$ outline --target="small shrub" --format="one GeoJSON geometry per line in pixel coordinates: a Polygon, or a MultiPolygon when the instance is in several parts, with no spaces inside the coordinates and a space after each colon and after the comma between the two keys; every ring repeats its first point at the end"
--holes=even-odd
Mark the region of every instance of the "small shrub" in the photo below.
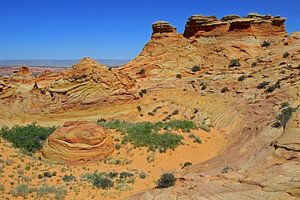
{"type": "Polygon", "coordinates": [[[182,75],[180,74],[176,74],[176,78],[179,79],[183,78],[182,77],[182,75]]]}
{"type": "Polygon", "coordinates": [[[284,108],[289,107],[289,102],[283,102],[281,105],[281,109],[284,108]]]}
{"type": "Polygon", "coordinates": [[[278,128],[283,127],[284,129],[287,123],[290,119],[291,118],[293,113],[298,109],[296,108],[288,107],[284,107],[286,108],[283,108],[280,114],[276,116],[276,121],[273,125],[274,128],[278,128]]]}
{"type": "Polygon", "coordinates": [[[143,97],[146,93],[147,95],[147,90],[146,89],[142,89],[139,93],[140,97],[143,97]]]}
{"type": "Polygon", "coordinates": [[[257,62],[253,62],[251,65],[252,69],[253,68],[257,67],[257,62]]]}
{"type": "Polygon", "coordinates": [[[51,178],[52,177],[52,173],[47,171],[43,173],[43,177],[51,178]]]}
{"type": "Polygon", "coordinates": [[[44,184],[36,190],[37,196],[39,198],[44,197],[50,194],[55,194],[55,199],[57,200],[61,200],[65,199],[66,195],[67,195],[67,191],[64,187],[58,186],[57,187],[53,186],[49,186],[46,184],[44,184]]]}
{"type": "Polygon", "coordinates": [[[87,181],[93,184],[93,186],[97,187],[98,188],[107,189],[113,187],[113,181],[109,178],[107,177],[109,176],[104,173],[95,172],[92,174],[88,173],[81,175],[81,180],[86,181],[87,181]]]}
{"type": "Polygon", "coordinates": [[[261,47],[269,47],[271,44],[271,42],[267,40],[265,40],[265,42],[264,40],[262,44],[261,42],[261,47]]]}
{"type": "Polygon", "coordinates": [[[16,197],[20,196],[25,198],[26,197],[27,197],[30,192],[30,188],[25,184],[20,184],[22,185],[19,185],[14,189],[10,191],[13,196],[16,197]]]}
{"type": "Polygon", "coordinates": [[[98,188],[107,189],[113,187],[113,181],[111,179],[105,178],[98,178],[93,180],[93,185],[98,188]]]}
{"type": "Polygon", "coordinates": [[[164,129],[167,130],[172,129],[176,130],[180,130],[180,129],[185,132],[189,132],[194,129],[197,129],[197,127],[194,122],[186,120],[172,120],[174,121],[166,122],[164,125],[164,129]]]}
{"type": "Polygon", "coordinates": [[[126,179],[134,176],[134,174],[129,172],[121,172],[119,176],[120,179],[126,179]]]}
{"type": "Polygon", "coordinates": [[[137,106],[138,113],[139,112],[143,111],[142,110],[141,106],[137,106]]]}
{"type": "Polygon", "coordinates": [[[141,179],[145,179],[147,176],[148,175],[144,172],[140,172],[139,175],[140,180],[141,179]]]}
{"type": "Polygon", "coordinates": [[[191,69],[192,72],[197,72],[201,70],[200,66],[196,65],[197,66],[193,66],[191,69]]]}
{"type": "Polygon", "coordinates": [[[121,149],[121,144],[115,144],[115,149],[117,150],[121,149]]]}
{"type": "Polygon", "coordinates": [[[160,177],[161,178],[157,180],[157,187],[160,188],[168,188],[175,185],[176,180],[175,176],[171,173],[166,173],[164,174],[160,177]]]}
{"type": "Polygon", "coordinates": [[[290,54],[287,52],[286,52],[283,54],[283,58],[288,58],[290,54]]]}
{"type": "Polygon", "coordinates": [[[75,176],[71,175],[64,175],[63,179],[62,177],[63,181],[68,182],[76,181],[76,180],[75,176]]]}
{"type": "Polygon", "coordinates": [[[275,91],[276,87],[276,85],[272,85],[268,87],[267,88],[265,91],[267,93],[273,93],[271,92],[275,91]]]}
{"type": "Polygon", "coordinates": [[[199,85],[201,86],[201,90],[205,90],[207,87],[207,83],[203,82],[199,85]]]}
{"type": "Polygon", "coordinates": [[[239,79],[237,80],[241,82],[245,80],[247,76],[243,75],[242,75],[238,78],[239,79]]]}
{"type": "Polygon", "coordinates": [[[229,65],[229,67],[240,67],[241,65],[239,61],[239,59],[232,59],[229,65]]]}
{"type": "Polygon", "coordinates": [[[187,167],[192,166],[192,163],[190,162],[185,162],[182,167],[182,169],[183,169],[187,167]]]}
{"type": "Polygon", "coordinates": [[[221,93],[224,93],[229,91],[228,87],[225,87],[221,89],[221,93]]]}
{"type": "Polygon", "coordinates": [[[0,183],[0,192],[3,192],[5,189],[4,185],[0,183]]]}
{"type": "Polygon", "coordinates": [[[268,86],[270,82],[268,81],[264,81],[260,83],[257,87],[257,89],[262,89],[266,88],[267,84],[268,86]]]}
{"type": "Polygon", "coordinates": [[[227,166],[225,166],[221,171],[222,175],[223,174],[227,173],[233,170],[231,167],[227,166]]]}
{"type": "Polygon", "coordinates": [[[41,149],[43,145],[43,142],[47,139],[49,135],[53,133],[55,129],[55,127],[43,127],[39,126],[34,123],[26,126],[14,126],[14,127],[10,129],[7,127],[2,127],[0,131],[0,135],[5,139],[14,144],[12,145],[18,148],[19,148],[25,153],[31,154],[36,152],[36,151],[41,149]]]}

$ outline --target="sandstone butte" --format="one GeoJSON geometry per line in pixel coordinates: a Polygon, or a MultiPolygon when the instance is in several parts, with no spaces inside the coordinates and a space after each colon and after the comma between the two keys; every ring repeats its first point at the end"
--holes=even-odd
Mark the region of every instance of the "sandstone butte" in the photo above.
{"type": "MultiPolygon", "coordinates": [[[[17,76],[13,75],[2,77],[0,81],[0,124],[22,124],[37,121],[43,124],[61,124],[65,121],[83,119],[94,121],[100,118],[133,121],[161,121],[176,109],[178,114],[173,118],[201,121],[212,124],[216,128],[225,132],[227,141],[223,151],[213,158],[202,163],[195,164],[186,171],[181,173],[175,186],[167,189],[152,188],[132,196],[128,199],[238,199],[283,199],[300,199],[300,137],[300,110],[300,32],[288,34],[285,29],[284,23],[286,19],[279,16],[261,15],[252,13],[245,17],[241,17],[234,15],[226,16],[219,20],[214,16],[193,15],[189,18],[183,34],[177,32],[175,27],[168,22],[160,21],[153,24],[153,33],[151,39],[136,58],[119,68],[110,69],[89,58],[85,58],[71,68],[53,73],[49,72],[23,80],[24,71],[17,76]],[[282,102],[289,102],[290,106],[297,110],[284,128],[273,128],[272,125],[281,111],[282,102]],[[141,107],[143,113],[147,113],[160,106],[155,116],[140,115],[137,106],[141,107]],[[264,81],[269,83],[263,90],[256,87],[264,81]],[[229,67],[232,60],[238,60],[240,66],[229,67]]],[[[59,135],[72,126],[63,128],[49,138],[49,145],[54,145],[55,152],[47,156],[58,155],[63,151],[70,149],[55,142],[66,141],[59,135]]],[[[66,135],[73,140],[72,132],[66,135]]],[[[85,129],[83,125],[79,125],[81,131],[85,129]]],[[[105,136],[99,134],[99,139],[105,136]]]]}

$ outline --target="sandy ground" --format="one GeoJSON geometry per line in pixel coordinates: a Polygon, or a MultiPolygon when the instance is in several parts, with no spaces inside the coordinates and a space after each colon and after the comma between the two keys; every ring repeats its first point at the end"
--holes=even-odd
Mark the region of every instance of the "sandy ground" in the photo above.
{"type": "MultiPolygon", "coordinates": [[[[225,135],[219,130],[212,129],[210,132],[199,130],[188,133],[177,132],[184,136],[184,143],[174,150],[169,150],[165,153],[161,153],[150,151],[146,148],[133,148],[131,144],[122,145],[120,149],[115,151],[113,155],[105,161],[100,162],[93,165],[83,166],[66,166],[54,164],[44,159],[39,160],[41,154],[37,153],[32,157],[24,155],[17,149],[10,146],[12,145],[2,139],[0,142],[0,163],[1,175],[0,183],[5,187],[0,193],[1,199],[15,199],[10,193],[15,187],[23,183],[27,185],[31,188],[38,188],[44,184],[57,187],[65,188],[67,191],[66,199],[122,199],[128,196],[136,193],[156,186],[156,181],[164,172],[173,172],[175,175],[183,171],[182,166],[185,162],[190,162],[194,164],[210,159],[219,153],[222,149],[225,135]],[[117,189],[117,183],[112,189],[106,190],[100,189],[93,187],[91,183],[80,180],[80,176],[88,172],[93,173],[94,171],[105,172],[129,172],[134,174],[134,178],[121,189],[117,189]],[[46,171],[51,172],[57,172],[55,177],[38,179],[38,175],[46,171]],[[64,182],[61,178],[65,175],[72,175],[76,177],[76,181],[72,182],[64,182]],[[193,139],[188,136],[193,134],[201,138],[202,144],[195,143],[193,139]],[[139,176],[141,173],[146,174],[146,178],[142,180],[139,176]]],[[[111,130],[111,134],[116,142],[121,139],[121,135],[111,130]]],[[[37,199],[36,193],[33,192],[28,195],[27,199],[37,199]]],[[[55,197],[54,193],[49,195],[44,198],[55,197]]]]}

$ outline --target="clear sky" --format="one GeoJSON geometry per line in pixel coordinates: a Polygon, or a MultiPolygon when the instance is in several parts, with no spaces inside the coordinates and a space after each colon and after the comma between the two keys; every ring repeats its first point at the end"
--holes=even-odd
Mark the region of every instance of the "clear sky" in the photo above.
{"type": "Polygon", "coordinates": [[[188,17],[194,14],[215,15],[220,18],[225,15],[232,14],[238,14],[243,16],[250,12],[258,12],[262,14],[267,14],[280,15],[289,19],[286,23],[288,32],[300,31],[300,0],[0,0],[0,59],[75,59],[90,56],[94,58],[119,59],[133,58],[140,52],[144,45],[150,38],[152,30],[151,25],[154,21],[163,20],[171,22],[173,25],[178,27],[179,32],[183,32],[186,21],[188,17]]]}

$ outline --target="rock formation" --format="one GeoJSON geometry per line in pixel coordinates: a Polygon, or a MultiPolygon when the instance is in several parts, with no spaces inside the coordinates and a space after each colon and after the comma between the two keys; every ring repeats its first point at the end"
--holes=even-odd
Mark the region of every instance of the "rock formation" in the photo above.
{"type": "Polygon", "coordinates": [[[153,23],[152,27],[153,31],[153,34],[162,33],[176,33],[176,28],[173,26],[168,22],[163,21],[159,21],[154,23],[153,23]]]}
{"type": "Polygon", "coordinates": [[[277,35],[282,36],[287,35],[285,28],[284,23],[286,19],[278,16],[274,17],[270,15],[260,15],[255,13],[251,13],[247,16],[243,18],[236,15],[231,15],[223,17],[220,21],[214,16],[210,16],[208,17],[200,15],[195,15],[189,18],[185,28],[184,36],[188,38],[194,36],[198,37],[203,36],[220,36],[232,33],[241,32],[244,34],[256,36],[275,36],[277,35]]]}
{"type": "Polygon", "coordinates": [[[88,122],[82,121],[76,121],[74,122],[66,122],[62,127],[57,129],[48,139],[44,145],[42,152],[45,157],[55,162],[59,163],[74,164],[76,165],[81,164],[85,164],[103,160],[114,152],[114,147],[111,136],[102,128],[96,124],[88,122]]]}

